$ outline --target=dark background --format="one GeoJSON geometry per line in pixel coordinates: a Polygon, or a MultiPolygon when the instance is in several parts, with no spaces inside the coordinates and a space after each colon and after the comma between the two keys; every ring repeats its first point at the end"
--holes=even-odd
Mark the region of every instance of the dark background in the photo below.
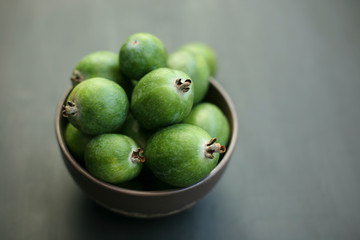
{"type": "Polygon", "coordinates": [[[22,0],[2,1],[0,6],[0,239],[98,239],[103,238],[132,239],[143,238],[154,239],[360,239],[360,1],[280,1],[219,1],[215,0],[207,1],[124,1],[22,0]],[[148,32],[160,37],[170,53],[183,44],[196,40],[210,44],[218,52],[219,64],[218,81],[225,87],[235,103],[239,120],[239,140],[228,169],[213,191],[191,209],[170,217],[151,220],[141,220],[123,217],[104,210],[87,199],[71,179],[62,161],[55,137],[54,128],[55,109],[61,96],[70,84],[70,76],[73,68],[82,57],[96,50],[119,51],[121,45],[129,35],[138,32],[148,32]]]}

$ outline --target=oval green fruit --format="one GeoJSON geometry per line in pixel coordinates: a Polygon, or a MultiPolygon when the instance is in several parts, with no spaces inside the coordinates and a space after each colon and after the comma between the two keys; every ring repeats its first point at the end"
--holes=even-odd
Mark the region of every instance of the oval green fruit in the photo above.
{"type": "Polygon", "coordinates": [[[121,85],[125,89],[130,88],[130,85],[122,75],[120,71],[119,62],[119,57],[116,53],[108,51],[98,51],[90,54],[81,59],[81,60],[77,65],[73,71],[71,78],[73,85],[74,86],[83,81],[91,78],[98,77],[105,78],[116,82],[121,85]]]}
{"type": "Polygon", "coordinates": [[[204,57],[198,54],[195,54],[189,51],[182,49],[184,50],[179,50],[173,53],[169,56],[167,61],[168,67],[175,69],[180,70],[188,74],[193,82],[194,86],[194,104],[199,103],[205,96],[207,92],[209,85],[209,79],[210,75],[209,68],[206,61],[204,57]]]}
{"type": "Polygon", "coordinates": [[[119,129],[125,120],[127,116],[129,108],[129,102],[126,94],[122,87],[114,82],[103,78],[93,78],[82,82],[74,87],[68,96],[66,105],[63,108],[63,116],[68,118],[69,122],[82,132],[89,135],[94,135],[112,132],[119,129]]]}
{"type": "Polygon", "coordinates": [[[182,46],[182,49],[186,49],[196,54],[198,54],[204,57],[209,67],[211,76],[215,76],[217,69],[217,57],[214,50],[208,45],[200,42],[193,42],[182,46]]]}
{"type": "Polygon", "coordinates": [[[141,126],[147,129],[155,129],[183,121],[190,112],[193,104],[193,98],[192,81],[188,75],[181,71],[165,68],[161,68],[152,71],[144,76],[137,84],[133,90],[131,102],[131,111],[135,118],[139,122],[141,126]]]}
{"type": "Polygon", "coordinates": [[[129,78],[136,80],[138,80],[146,74],[151,71],[158,68],[165,67],[167,58],[167,51],[164,45],[159,38],[151,34],[145,33],[137,33],[130,36],[122,46],[120,50],[119,56],[120,66],[121,71],[129,78]]]}
{"type": "Polygon", "coordinates": [[[216,139],[211,137],[205,130],[197,126],[189,124],[175,124],[159,131],[152,136],[148,141],[145,152],[145,156],[147,160],[147,164],[156,177],[165,182],[173,186],[184,187],[190,186],[204,179],[215,167],[219,159],[219,153],[225,152],[225,147],[216,142],[215,144],[216,139]]]}
{"type": "Polygon", "coordinates": [[[91,139],[91,136],[86,135],[77,129],[70,123],[68,123],[65,129],[64,135],[65,139],[65,142],[70,152],[74,157],[76,159],[80,161],[84,161],[84,154],[85,148],[88,143],[91,139]]]}
{"type": "Polygon", "coordinates": [[[88,144],[85,150],[85,165],[88,171],[94,176],[101,180],[111,183],[117,184],[132,180],[141,172],[142,164],[146,159],[141,155],[142,151],[131,138],[120,134],[102,134],[92,139],[88,144]]]}
{"type": "Polygon", "coordinates": [[[188,117],[183,122],[199,126],[209,133],[213,137],[217,137],[218,142],[226,146],[228,142],[230,134],[230,128],[229,121],[219,107],[214,104],[210,103],[200,103],[194,107],[188,117]]]}

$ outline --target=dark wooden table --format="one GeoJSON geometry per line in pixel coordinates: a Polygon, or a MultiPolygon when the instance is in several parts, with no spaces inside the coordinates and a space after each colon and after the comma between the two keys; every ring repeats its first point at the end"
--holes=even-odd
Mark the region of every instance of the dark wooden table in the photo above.
{"type": "Polygon", "coordinates": [[[360,239],[360,13],[359,1],[178,1],[70,1],[19,0],[0,2],[0,235],[0,239],[265,239],[360,239]],[[74,183],[63,164],[54,134],[55,109],[60,97],[70,84],[69,78],[74,65],[86,54],[99,50],[119,51],[121,45],[130,34],[141,31],[153,33],[163,41],[170,54],[181,45],[194,40],[206,42],[217,51],[219,60],[218,81],[226,88],[236,105],[240,125],[237,149],[224,176],[212,192],[191,209],[172,217],[150,220],[141,220],[123,217],[107,211],[91,202],[74,183]]]}

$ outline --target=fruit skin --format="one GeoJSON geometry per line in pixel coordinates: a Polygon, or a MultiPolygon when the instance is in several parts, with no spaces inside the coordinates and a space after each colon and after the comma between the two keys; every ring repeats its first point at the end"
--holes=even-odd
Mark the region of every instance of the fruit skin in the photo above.
{"type": "Polygon", "coordinates": [[[97,77],[105,78],[116,82],[122,86],[127,93],[131,91],[131,86],[132,84],[127,81],[121,73],[119,63],[119,57],[116,53],[108,51],[98,51],[90,54],[82,58],[75,68],[72,75],[71,79],[73,86],[75,86],[82,81],[92,78],[97,77]]]}
{"type": "Polygon", "coordinates": [[[122,46],[119,54],[120,68],[123,74],[124,74],[129,78],[136,80],[138,80],[146,74],[151,71],[158,68],[165,67],[167,58],[167,51],[164,45],[159,38],[151,34],[147,33],[136,33],[131,35],[122,46]]]}
{"type": "Polygon", "coordinates": [[[131,159],[132,152],[137,150],[139,148],[132,139],[124,135],[118,134],[102,134],[92,139],[85,148],[85,166],[90,173],[101,180],[111,183],[121,183],[129,181],[137,176],[140,172],[143,164],[139,162],[133,162],[131,159]]]}
{"type": "Polygon", "coordinates": [[[68,97],[66,106],[64,106],[63,115],[68,118],[69,122],[73,124],[78,129],[85,134],[92,135],[97,135],[103,133],[113,132],[121,127],[127,116],[129,108],[129,102],[126,94],[122,87],[114,82],[103,78],[93,78],[82,82],[73,88],[68,97]]]}
{"type": "Polygon", "coordinates": [[[178,85],[175,83],[180,79],[185,84],[186,80],[191,78],[188,75],[180,71],[167,68],[161,68],[152,71],[144,76],[135,87],[132,94],[131,105],[131,111],[135,118],[139,122],[141,126],[147,129],[155,129],[180,122],[184,120],[190,112],[193,104],[193,91],[191,83],[187,90],[180,90],[178,85]]]}
{"type": "Polygon", "coordinates": [[[147,146],[145,151],[146,163],[157,178],[171,185],[181,187],[186,187],[195,184],[207,176],[216,165],[219,159],[219,154],[215,153],[213,159],[205,157],[205,149],[207,144],[211,138],[209,134],[204,130],[197,126],[189,124],[175,124],[159,131],[152,136],[148,141],[147,146]]]}
{"type": "Polygon", "coordinates": [[[68,123],[65,129],[64,136],[66,144],[69,150],[76,160],[78,160],[82,162],[84,161],[84,154],[85,148],[88,143],[91,140],[91,136],[86,135],[77,129],[70,123],[68,123]]]}
{"type": "Polygon", "coordinates": [[[205,59],[208,64],[210,70],[210,74],[211,76],[215,76],[217,71],[217,57],[214,50],[209,46],[206,44],[199,42],[191,42],[193,43],[189,43],[181,47],[181,49],[186,49],[196,54],[202,55],[205,59]]]}
{"type": "Polygon", "coordinates": [[[182,49],[175,52],[171,54],[168,58],[167,64],[169,68],[180,70],[186,73],[190,76],[193,81],[194,87],[194,104],[198,103],[203,99],[207,92],[209,85],[209,80],[210,74],[209,67],[205,59],[202,55],[195,54],[190,51],[182,49]]]}
{"type": "Polygon", "coordinates": [[[211,137],[216,137],[218,142],[224,145],[227,145],[229,139],[230,133],[230,127],[229,122],[227,118],[224,114],[219,107],[214,104],[210,103],[200,103],[194,107],[189,115],[183,122],[199,126],[209,133],[211,137]]]}

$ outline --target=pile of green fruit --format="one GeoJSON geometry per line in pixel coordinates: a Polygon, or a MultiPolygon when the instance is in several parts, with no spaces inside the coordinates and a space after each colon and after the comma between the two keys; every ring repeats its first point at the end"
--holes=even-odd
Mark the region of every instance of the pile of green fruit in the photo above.
{"type": "Polygon", "coordinates": [[[210,76],[214,76],[216,69],[216,58],[213,50],[207,45],[200,43],[189,43],[168,56],[166,48],[159,38],[147,33],[137,33],[130,36],[122,46],[119,54],[104,51],[95,52],[84,57],[74,69],[71,79],[73,86],[61,113],[69,120],[64,135],[67,146],[74,157],[96,178],[119,186],[142,190],[154,190],[178,187],[185,187],[195,184],[207,176],[219,161],[219,153],[224,153],[230,136],[230,129],[228,120],[218,106],[208,102],[202,102],[208,90],[210,76]]]}

